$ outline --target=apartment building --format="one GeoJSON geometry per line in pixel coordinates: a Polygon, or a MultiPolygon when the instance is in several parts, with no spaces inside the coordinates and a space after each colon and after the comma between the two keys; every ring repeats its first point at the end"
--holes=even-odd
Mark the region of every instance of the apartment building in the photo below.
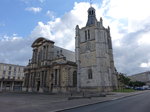
{"type": "Polygon", "coordinates": [[[24,66],[10,64],[0,63],[0,91],[21,91],[22,89],[23,82],[24,78],[24,66]]]}

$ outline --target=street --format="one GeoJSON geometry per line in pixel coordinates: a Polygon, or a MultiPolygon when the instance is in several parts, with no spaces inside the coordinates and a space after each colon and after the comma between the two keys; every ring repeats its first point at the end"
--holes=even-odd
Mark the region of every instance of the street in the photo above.
{"type": "Polygon", "coordinates": [[[150,112],[150,91],[142,94],[141,94],[125,98],[112,101],[109,102],[99,103],[91,105],[80,107],[68,110],[62,111],[63,112],[150,112]]]}

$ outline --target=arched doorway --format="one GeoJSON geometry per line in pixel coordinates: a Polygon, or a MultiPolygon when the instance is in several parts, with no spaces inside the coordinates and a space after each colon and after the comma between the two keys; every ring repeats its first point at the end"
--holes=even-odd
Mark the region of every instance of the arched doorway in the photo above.
{"type": "Polygon", "coordinates": [[[37,93],[39,91],[40,85],[40,81],[37,81],[37,93]]]}

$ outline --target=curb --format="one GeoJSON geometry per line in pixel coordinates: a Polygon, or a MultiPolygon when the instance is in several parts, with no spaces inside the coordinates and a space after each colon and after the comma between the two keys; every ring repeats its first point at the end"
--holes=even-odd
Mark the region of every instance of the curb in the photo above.
{"type": "Polygon", "coordinates": [[[139,93],[129,95],[116,98],[115,98],[108,100],[100,101],[93,103],[86,104],[75,106],[68,108],[70,107],[62,109],[61,109],[50,111],[48,112],[59,112],[72,109],[85,106],[92,105],[100,103],[103,103],[117,100],[122,99],[129,97],[134,96],[145,93],[143,92],[139,93]]]}

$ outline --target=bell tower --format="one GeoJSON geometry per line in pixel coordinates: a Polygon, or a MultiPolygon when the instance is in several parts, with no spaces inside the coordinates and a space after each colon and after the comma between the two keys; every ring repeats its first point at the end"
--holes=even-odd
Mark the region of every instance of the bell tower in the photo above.
{"type": "Polygon", "coordinates": [[[99,22],[98,20],[97,22],[96,15],[96,11],[91,5],[90,8],[88,10],[88,17],[87,22],[85,27],[81,28],[79,28],[78,24],[76,27],[75,47],[76,62],[78,67],[78,77],[77,75],[78,81],[78,90],[83,91],[110,91],[115,87],[117,87],[117,78],[115,73],[115,69],[114,65],[111,40],[110,32],[110,28],[105,28],[103,25],[103,21],[101,17],[99,22]]]}
{"type": "Polygon", "coordinates": [[[95,9],[91,6],[88,10],[88,20],[86,26],[88,26],[95,25],[97,22],[95,11],[95,9]]]}

